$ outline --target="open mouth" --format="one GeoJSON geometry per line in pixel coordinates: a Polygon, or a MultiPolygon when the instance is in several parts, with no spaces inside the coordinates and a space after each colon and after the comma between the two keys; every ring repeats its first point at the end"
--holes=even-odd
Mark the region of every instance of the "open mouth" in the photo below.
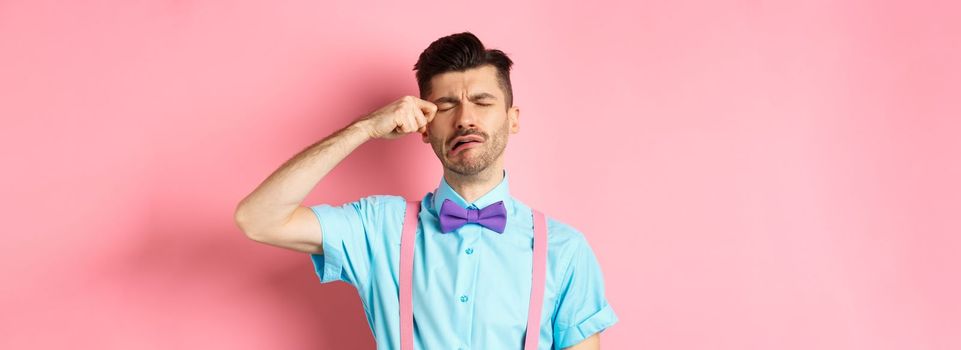
{"type": "Polygon", "coordinates": [[[451,155],[455,155],[465,150],[478,146],[483,142],[481,138],[474,136],[476,137],[465,137],[461,138],[454,143],[449,153],[451,155]]]}

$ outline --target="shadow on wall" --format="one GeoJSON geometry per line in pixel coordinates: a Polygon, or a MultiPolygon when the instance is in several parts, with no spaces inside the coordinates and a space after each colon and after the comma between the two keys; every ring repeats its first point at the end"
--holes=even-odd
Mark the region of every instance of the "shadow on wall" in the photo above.
{"type": "MultiPolygon", "coordinates": [[[[171,347],[192,348],[227,336],[233,343],[254,348],[313,349],[375,349],[375,343],[356,289],[344,282],[320,284],[307,254],[260,244],[246,238],[233,222],[233,210],[237,202],[254,187],[232,189],[233,193],[218,193],[222,197],[203,201],[204,184],[197,184],[197,168],[155,178],[147,191],[151,196],[146,204],[147,228],[129,239],[129,246],[116,257],[106,262],[104,282],[113,283],[127,291],[124,303],[139,310],[136,320],[157,329],[159,341],[171,347]]],[[[335,169],[313,192],[324,194],[324,203],[334,205],[372,194],[402,194],[413,200],[434,188],[425,188],[416,181],[423,174],[422,167],[439,168],[428,145],[423,144],[417,135],[400,140],[372,142],[358,149],[335,169]]],[[[376,109],[405,94],[417,94],[409,88],[414,77],[405,56],[388,65],[376,63],[388,57],[378,52],[370,62],[341,62],[345,67],[363,65],[363,69],[341,71],[334,76],[319,76],[316,83],[337,86],[333,95],[325,95],[311,113],[324,113],[333,117],[325,119],[310,118],[306,125],[286,131],[282,138],[308,141],[299,150],[318,140],[316,130],[324,130],[322,137],[344,126],[358,116],[376,109]]],[[[187,168],[182,155],[171,154],[158,158],[157,167],[187,168]]],[[[230,177],[231,167],[220,164],[205,169],[205,179],[230,177]]],[[[294,154],[276,151],[277,167],[294,154]]],[[[238,145],[237,151],[242,152],[251,145],[238,145]]],[[[308,199],[303,205],[318,204],[308,199]]]]}

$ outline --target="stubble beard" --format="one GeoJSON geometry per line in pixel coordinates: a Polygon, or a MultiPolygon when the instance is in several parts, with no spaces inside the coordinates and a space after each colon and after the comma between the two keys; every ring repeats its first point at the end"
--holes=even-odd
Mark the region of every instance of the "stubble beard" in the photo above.
{"type": "Polygon", "coordinates": [[[503,128],[489,137],[484,133],[459,133],[458,136],[469,134],[479,134],[485,138],[485,142],[480,146],[473,149],[463,150],[456,155],[456,159],[452,160],[447,158],[442,140],[431,138],[432,147],[445,169],[447,169],[461,176],[473,176],[482,172],[492,165],[503,152],[505,150],[507,141],[507,124],[503,128]],[[479,153],[472,156],[464,156],[464,152],[470,152],[479,153]]]}

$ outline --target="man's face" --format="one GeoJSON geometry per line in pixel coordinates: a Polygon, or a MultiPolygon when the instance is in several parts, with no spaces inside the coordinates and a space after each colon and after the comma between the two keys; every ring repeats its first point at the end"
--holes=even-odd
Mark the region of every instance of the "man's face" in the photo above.
{"type": "Polygon", "coordinates": [[[487,65],[461,72],[448,72],[434,76],[431,80],[432,93],[424,99],[435,103],[438,107],[437,113],[422,136],[424,143],[430,143],[435,153],[445,168],[458,174],[467,176],[474,175],[486,169],[500,159],[506,146],[509,133],[517,133],[519,129],[518,119],[520,110],[515,106],[507,109],[504,94],[498,84],[496,67],[490,65],[487,65]]]}

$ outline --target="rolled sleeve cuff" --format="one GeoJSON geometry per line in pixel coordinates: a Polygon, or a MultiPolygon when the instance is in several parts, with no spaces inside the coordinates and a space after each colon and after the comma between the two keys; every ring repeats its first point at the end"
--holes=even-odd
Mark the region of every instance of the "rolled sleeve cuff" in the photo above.
{"type": "Polygon", "coordinates": [[[602,331],[618,322],[618,319],[611,306],[607,305],[602,309],[578,324],[561,331],[555,334],[555,343],[558,344],[557,348],[561,349],[575,345],[594,334],[602,331]]]}
{"type": "Polygon", "coordinates": [[[340,280],[346,281],[343,277],[343,264],[345,257],[343,234],[347,233],[349,229],[345,219],[337,211],[342,209],[334,207],[325,204],[310,207],[320,222],[322,233],[322,242],[323,254],[310,254],[316,274],[322,283],[330,282],[340,280]]]}

